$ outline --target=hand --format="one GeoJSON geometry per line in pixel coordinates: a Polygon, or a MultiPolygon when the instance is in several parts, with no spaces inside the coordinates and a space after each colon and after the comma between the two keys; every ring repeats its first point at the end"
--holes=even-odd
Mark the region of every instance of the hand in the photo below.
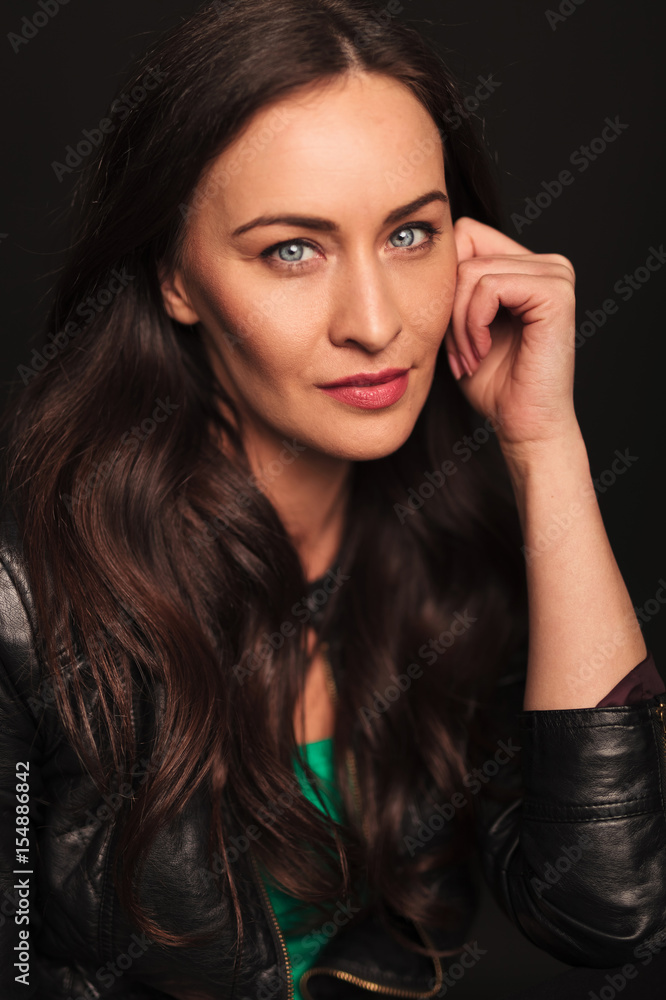
{"type": "Polygon", "coordinates": [[[579,431],[573,400],[575,336],[575,272],[569,260],[561,254],[535,254],[494,228],[464,216],[453,225],[458,258],[457,282],[451,319],[444,340],[452,370],[470,404],[482,415],[497,418],[499,443],[512,449],[554,441],[579,431]],[[465,357],[473,374],[468,374],[463,365],[456,369],[460,357],[465,357]],[[474,358],[475,347],[481,360],[474,358]]]}

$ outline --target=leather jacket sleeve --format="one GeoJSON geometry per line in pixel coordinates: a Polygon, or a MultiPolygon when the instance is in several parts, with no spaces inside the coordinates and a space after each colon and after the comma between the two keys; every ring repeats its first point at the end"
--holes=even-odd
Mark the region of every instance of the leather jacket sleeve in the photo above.
{"type": "MultiPolygon", "coordinates": [[[[7,665],[13,657],[3,641],[0,645],[0,980],[5,996],[39,997],[40,975],[34,960],[34,943],[41,927],[41,916],[36,903],[36,870],[38,865],[35,830],[43,821],[40,799],[43,791],[40,748],[34,719],[25,700],[18,692],[13,675],[7,665]],[[21,955],[28,956],[28,962],[21,962],[21,955]],[[15,978],[27,972],[23,980],[15,978]]],[[[2,595],[3,635],[19,637],[26,624],[14,614],[13,602],[4,600],[5,593],[13,585],[2,565],[2,595]]]]}
{"type": "MultiPolygon", "coordinates": [[[[42,949],[41,938],[50,908],[48,894],[43,894],[40,877],[49,866],[65,884],[74,854],[67,849],[68,835],[64,831],[62,852],[58,847],[58,831],[48,828],[49,784],[57,776],[58,764],[48,749],[58,745],[62,735],[52,707],[53,699],[50,686],[44,684],[34,644],[31,593],[15,550],[6,548],[0,560],[0,997],[4,1000],[75,1000],[91,1000],[102,995],[94,984],[103,982],[78,953],[86,947],[81,941],[84,926],[62,920],[52,921],[50,940],[58,939],[57,957],[42,949]],[[39,839],[48,830],[49,837],[39,839]],[[40,852],[40,843],[47,847],[40,852]]],[[[123,976],[112,991],[114,1000],[169,1000],[166,993],[123,976]]],[[[81,900],[81,913],[89,912],[96,902],[95,889],[91,884],[89,899],[81,900]]]]}
{"type": "Polygon", "coordinates": [[[664,928],[666,921],[666,695],[660,693],[633,704],[566,710],[522,710],[527,652],[523,647],[515,659],[513,671],[499,684],[500,730],[509,752],[489,756],[481,766],[475,806],[479,852],[485,878],[502,910],[532,943],[572,966],[614,967],[637,956],[636,948],[664,928]]]}
{"type": "MultiPolygon", "coordinates": [[[[666,924],[666,733],[659,713],[666,700],[662,693],[632,705],[551,711],[522,711],[526,657],[522,650],[488,707],[487,748],[472,758],[467,787],[476,815],[478,848],[484,874],[504,912],[532,943],[570,965],[610,968],[631,960],[666,924]]],[[[44,751],[62,738],[52,711],[44,712],[32,631],[30,593],[14,554],[7,553],[0,566],[0,931],[0,982],[4,996],[32,1000],[83,995],[97,966],[89,967],[82,927],[63,921],[49,928],[53,950],[35,948],[49,912],[49,898],[38,898],[39,869],[59,870],[57,857],[49,854],[58,832],[49,829],[48,850],[39,857],[39,833],[45,829],[48,784],[56,778],[54,760],[44,751]],[[21,954],[15,950],[21,929],[30,931],[31,955],[28,986],[15,981],[21,954]],[[29,812],[17,812],[17,765],[29,763],[29,812]],[[17,829],[30,827],[28,864],[17,861],[23,835],[17,829]],[[14,922],[28,904],[30,924],[14,922]],[[14,822],[19,815],[30,817],[28,824],[14,822]]],[[[318,962],[345,975],[386,984],[386,990],[432,988],[432,962],[408,957],[372,916],[333,935],[318,962]]],[[[165,995],[146,984],[121,978],[113,995],[128,1000],[152,1000],[165,995]]],[[[312,1000],[352,994],[348,982],[340,980],[338,994],[331,994],[331,977],[313,975],[308,983],[312,1000]]],[[[439,889],[448,898],[456,892],[456,872],[442,872],[439,889]]],[[[452,935],[460,944],[468,924],[452,935]]]]}

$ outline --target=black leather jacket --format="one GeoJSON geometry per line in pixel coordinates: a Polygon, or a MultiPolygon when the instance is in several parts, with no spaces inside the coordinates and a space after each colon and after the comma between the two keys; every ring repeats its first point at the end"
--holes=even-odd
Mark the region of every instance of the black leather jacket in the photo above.
{"type": "MultiPolygon", "coordinates": [[[[0,548],[0,796],[2,811],[0,858],[0,992],[3,997],[48,1000],[113,997],[129,1000],[194,1000],[291,1000],[286,948],[257,870],[250,842],[237,829],[239,890],[246,924],[246,942],[240,974],[233,980],[233,920],[224,926],[230,904],[208,872],[204,849],[208,818],[205,801],[197,795],[180,817],[160,833],[145,869],[146,898],[161,924],[180,931],[220,928],[215,944],[191,949],[163,948],[135,930],[121,910],[109,876],[110,845],[114,836],[113,803],[103,802],[63,735],[52,700],[45,696],[33,639],[31,598],[13,520],[4,510],[0,548]],[[29,763],[29,824],[16,825],[16,779],[29,763]],[[29,973],[23,983],[14,979],[22,973],[20,946],[29,932],[29,973]],[[29,832],[28,865],[16,860],[26,828],[29,832]]],[[[666,923],[666,730],[663,718],[664,694],[630,707],[522,712],[525,663],[523,659],[504,677],[496,711],[507,713],[505,734],[479,780],[470,775],[469,794],[475,797],[478,847],[483,871],[502,909],[530,941],[569,965],[611,968],[630,960],[666,923]],[[518,799],[493,799],[486,791],[499,785],[518,788],[518,799]]],[[[349,921],[332,936],[300,983],[305,1000],[382,996],[423,997],[442,995],[442,965],[399,946],[373,914],[349,921]]],[[[454,935],[396,920],[413,938],[443,946],[464,944],[476,901],[465,869],[444,871],[436,884],[442,895],[461,889],[469,899],[468,915],[454,935]]],[[[429,849],[451,826],[426,810],[405,819],[405,835],[429,849]]]]}

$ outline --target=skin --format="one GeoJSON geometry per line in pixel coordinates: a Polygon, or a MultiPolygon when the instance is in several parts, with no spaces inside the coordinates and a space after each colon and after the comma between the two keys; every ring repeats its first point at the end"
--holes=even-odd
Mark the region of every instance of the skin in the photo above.
{"type": "MultiPolygon", "coordinates": [[[[571,262],[561,254],[536,254],[497,230],[465,216],[453,224],[448,204],[436,200],[386,226],[384,219],[390,212],[437,188],[446,194],[444,158],[433,120],[406,87],[391,78],[361,73],[308,88],[261,112],[212,166],[210,192],[189,221],[182,266],[162,279],[164,302],[169,315],[186,324],[200,323],[218,378],[242,410],[249,461],[258,477],[272,461],[282,470],[265,487],[295,545],[310,580],[327,570],[340,544],[351,463],[389,455],[407,440],[430,390],[438,349],[445,349],[460,390],[481,415],[492,418],[514,490],[526,551],[530,643],[524,709],[593,708],[648,652],[604,526],[573,401],[575,336],[575,273],[571,262]],[[326,395],[316,385],[363,371],[378,371],[386,367],[410,367],[408,390],[397,403],[379,410],[361,410],[326,395]],[[337,234],[284,224],[254,229],[234,239],[233,230],[258,216],[279,213],[318,215],[338,224],[337,234]],[[304,265],[270,262],[260,256],[264,248],[297,240],[310,241],[304,265]],[[280,452],[292,437],[306,447],[293,462],[280,460],[280,452]],[[404,227],[426,221],[442,230],[432,245],[423,230],[404,227]],[[287,126],[271,127],[276,109],[283,111],[287,126]],[[423,242],[423,248],[411,252],[404,246],[423,242]],[[258,155],[242,157],[257,142],[258,155]]],[[[321,673],[306,708],[319,722],[307,741],[331,735],[332,718],[321,673]]]]}
{"type": "Polygon", "coordinates": [[[166,308],[173,317],[185,323],[201,322],[219,379],[240,407],[246,421],[245,444],[256,475],[276,459],[283,471],[265,487],[296,545],[309,579],[325,571],[340,544],[351,463],[389,455],[407,440],[430,391],[437,353],[450,319],[456,284],[457,255],[449,204],[435,200],[387,226],[383,221],[390,212],[435,189],[447,193],[442,148],[433,120],[408,89],[389,77],[361,74],[336,79],[332,85],[312,87],[257,114],[246,131],[214,163],[206,207],[191,218],[182,268],[162,284],[166,308]],[[410,368],[407,391],[397,403],[379,410],[363,410],[330,397],[316,385],[364,371],[376,372],[387,367],[410,368]],[[340,226],[337,234],[284,224],[257,227],[236,238],[233,230],[261,215],[286,213],[324,217],[340,226]],[[230,175],[227,170],[274,119],[275,107],[287,110],[289,121],[239,173],[230,175]],[[403,153],[429,147],[429,154],[393,187],[384,177],[403,153]],[[313,244],[283,255],[303,263],[261,259],[260,253],[280,241],[292,243],[297,237],[313,244]],[[307,448],[289,465],[279,459],[285,441],[295,438],[307,448]],[[423,229],[400,226],[409,221],[427,221],[443,231],[433,244],[423,229]]]}

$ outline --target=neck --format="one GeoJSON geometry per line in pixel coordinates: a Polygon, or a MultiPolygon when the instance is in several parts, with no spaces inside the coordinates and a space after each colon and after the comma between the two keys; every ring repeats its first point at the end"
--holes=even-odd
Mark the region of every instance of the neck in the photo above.
{"type": "Polygon", "coordinates": [[[252,432],[245,435],[245,445],[251,467],[263,491],[276,509],[300,557],[306,579],[314,580],[327,570],[339,549],[343,538],[346,506],[351,482],[353,462],[323,453],[297,442],[298,452],[285,448],[284,438],[278,438],[272,433],[257,433],[254,427],[252,432]]]}

